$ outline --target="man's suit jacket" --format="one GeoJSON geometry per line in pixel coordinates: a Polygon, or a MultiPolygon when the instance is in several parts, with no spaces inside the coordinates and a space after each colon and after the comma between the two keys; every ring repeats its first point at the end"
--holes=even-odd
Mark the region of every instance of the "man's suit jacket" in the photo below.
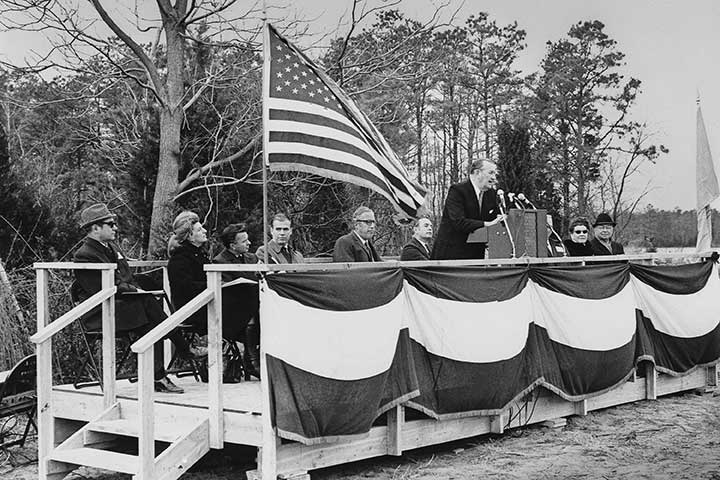
{"type": "Polygon", "coordinates": [[[430,259],[428,250],[423,245],[420,241],[413,237],[410,242],[405,245],[402,250],[400,258],[401,261],[417,261],[428,260],[430,259]]]}
{"type": "MultiPolygon", "coordinates": [[[[117,265],[114,277],[117,290],[115,301],[116,331],[132,330],[146,325],[150,323],[156,323],[166,317],[159,302],[147,295],[120,296],[122,293],[137,291],[137,283],[123,253],[114,243],[109,242],[107,247],[93,238],[86,237],[82,245],[74,254],[74,261],[81,263],[113,263],[117,265]]],[[[75,270],[78,300],[83,301],[101,290],[101,275],[99,271],[87,270],[75,270]]],[[[101,308],[97,307],[83,317],[84,324],[88,330],[98,330],[101,326],[101,308]]]]}
{"type": "Polygon", "coordinates": [[[370,252],[366,249],[357,234],[351,232],[338,238],[335,243],[333,251],[333,262],[365,262],[382,261],[373,244],[368,242],[370,252]]]}
{"type": "Polygon", "coordinates": [[[624,249],[621,244],[611,241],[611,251],[608,251],[607,247],[600,242],[597,238],[593,238],[589,243],[595,255],[620,255],[624,254],[624,249]]]}
{"type": "MultiPolygon", "coordinates": [[[[281,264],[294,263],[304,263],[304,258],[302,254],[288,245],[290,255],[290,259],[282,253],[280,245],[273,240],[268,240],[268,257],[269,263],[281,264]]],[[[256,250],[256,255],[260,262],[264,261],[264,256],[265,246],[261,246],[256,250]]]]}
{"type": "Polygon", "coordinates": [[[488,190],[484,193],[481,212],[478,200],[471,182],[468,180],[464,182],[452,185],[448,191],[438,232],[432,252],[432,259],[469,259],[484,258],[485,244],[467,243],[467,236],[477,229],[485,226],[485,222],[493,221],[499,213],[496,194],[494,190],[488,190]]]}

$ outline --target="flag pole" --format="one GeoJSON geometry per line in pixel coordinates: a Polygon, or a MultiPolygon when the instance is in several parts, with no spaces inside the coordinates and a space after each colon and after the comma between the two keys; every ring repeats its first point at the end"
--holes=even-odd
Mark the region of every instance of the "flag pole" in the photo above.
{"type": "Polygon", "coordinates": [[[269,112],[270,64],[270,46],[269,31],[265,7],[265,3],[263,1],[263,74],[262,107],[263,119],[262,126],[263,130],[262,157],[262,175],[263,219],[263,241],[264,249],[263,262],[268,265],[268,209],[267,166],[269,162],[268,155],[268,148],[269,134],[268,130],[269,112]]]}

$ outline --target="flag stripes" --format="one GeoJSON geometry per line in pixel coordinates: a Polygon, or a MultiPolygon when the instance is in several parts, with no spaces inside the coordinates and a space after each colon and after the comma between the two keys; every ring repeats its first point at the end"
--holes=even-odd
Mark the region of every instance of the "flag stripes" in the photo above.
{"type": "Polygon", "coordinates": [[[372,189],[387,198],[397,210],[409,216],[415,216],[423,203],[426,190],[409,179],[409,174],[380,133],[355,104],[327,75],[294,46],[282,37],[271,25],[267,25],[269,42],[264,47],[270,66],[265,87],[264,100],[269,111],[265,126],[267,160],[272,171],[300,171],[344,181],[372,189]]]}

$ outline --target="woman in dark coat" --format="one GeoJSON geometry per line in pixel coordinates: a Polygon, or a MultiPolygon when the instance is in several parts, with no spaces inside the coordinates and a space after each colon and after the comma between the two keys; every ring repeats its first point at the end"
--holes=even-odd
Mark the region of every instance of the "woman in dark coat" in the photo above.
{"type": "MultiPolygon", "coordinates": [[[[167,267],[173,305],[177,309],[185,305],[200,293],[207,288],[207,277],[203,266],[211,261],[205,251],[204,246],[208,240],[207,231],[200,221],[198,215],[193,212],[186,211],[180,213],[173,222],[173,235],[168,244],[170,256],[167,267]]],[[[255,324],[250,325],[238,321],[232,313],[223,310],[223,328],[222,335],[226,340],[235,341],[244,341],[246,353],[249,357],[246,369],[249,373],[259,377],[259,327],[255,324]]],[[[203,335],[207,333],[207,310],[204,306],[189,318],[186,323],[194,325],[197,332],[203,335]]]]}
{"type": "Polygon", "coordinates": [[[585,218],[576,218],[569,225],[570,238],[563,241],[567,252],[568,256],[593,256],[594,254],[593,250],[588,241],[590,228],[589,223],[585,218]]]}

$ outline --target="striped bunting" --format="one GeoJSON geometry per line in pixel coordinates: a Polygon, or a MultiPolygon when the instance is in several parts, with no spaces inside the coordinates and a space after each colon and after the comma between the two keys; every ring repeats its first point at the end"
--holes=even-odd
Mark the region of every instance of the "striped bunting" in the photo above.
{"type": "Polygon", "coordinates": [[[413,217],[424,202],[426,190],[411,180],[407,171],[380,133],[350,98],[316,65],[268,24],[266,39],[266,68],[269,67],[264,98],[267,111],[265,123],[267,156],[271,171],[299,171],[341,180],[374,190],[389,200],[398,211],[413,217]]]}
{"type": "Polygon", "coordinates": [[[670,267],[653,267],[624,264],[579,267],[470,268],[466,267],[388,268],[339,272],[279,273],[267,277],[261,289],[262,342],[267,354],[275,423],[281,436],[308,444],[367,433],[378,415],[400,402],[438,419],[481,414],[496,415],[540,385],[567,400],[576,401],[608,391],[624,382],[641,359],[654,362],[659,370],[676,376],[720,359],[720,280],[716,266],[709,263],[670,267]]]}

